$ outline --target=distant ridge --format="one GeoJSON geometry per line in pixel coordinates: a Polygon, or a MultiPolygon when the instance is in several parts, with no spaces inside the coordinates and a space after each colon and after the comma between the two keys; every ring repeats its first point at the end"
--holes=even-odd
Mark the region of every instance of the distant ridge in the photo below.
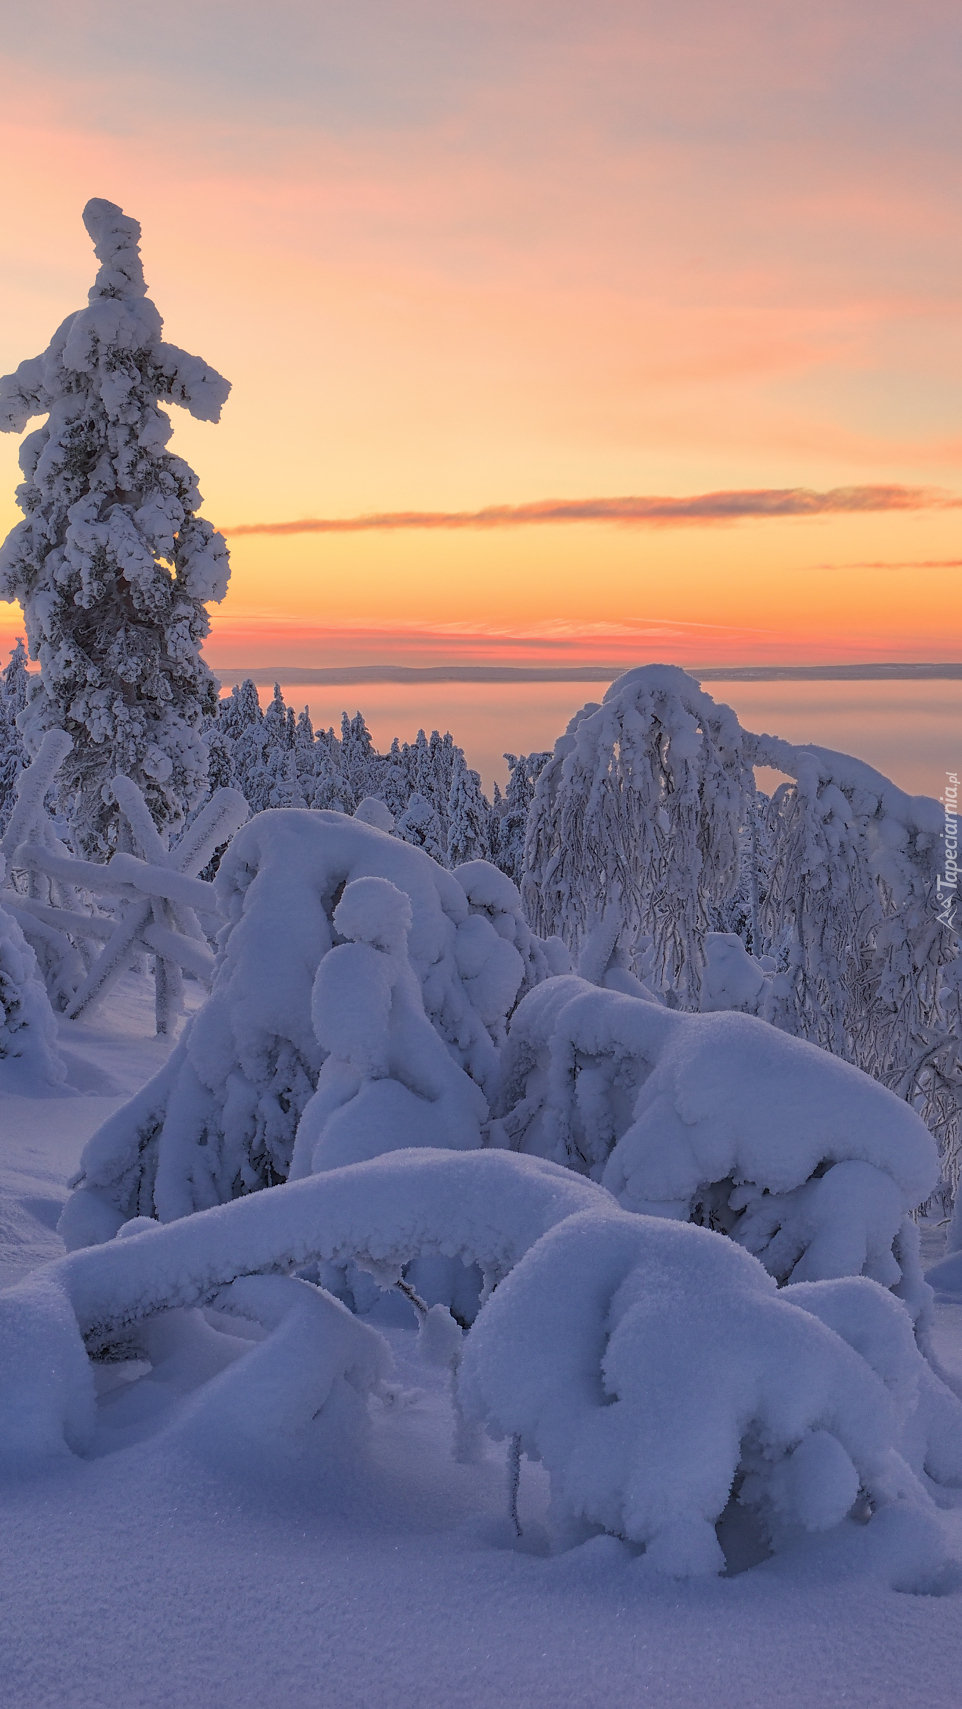
{"type": "MultiPolygon", "coordinates": [[[[222,684],[231,685],[250,679],[258,686],[272,686],[275,682],[317,685],[403,684],[452,682],[498,683],[589,681],[611,681],[639,663],[600,663],[577,666],[521,666],[475,665],[396,666],[380,664],[327,667],[307,667],[290,664],[267,667],[212,667],[222,684]]],[[[936,663],[890,663],[797,666],[769,665],[683,667],[698,681],[815,681],[962,680],[962,662],[936,663]]]]}

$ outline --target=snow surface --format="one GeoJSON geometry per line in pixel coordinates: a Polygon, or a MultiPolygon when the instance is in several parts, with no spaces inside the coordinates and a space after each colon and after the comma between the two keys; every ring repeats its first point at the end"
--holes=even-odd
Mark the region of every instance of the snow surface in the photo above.
{"type": "MultiPolygon", "coordinates": [[[[0,1470],[0,1573],[4,1587],[0,1671],[9,1708],[286,1709],[293,1704],[395,1709],[681,1705],[695,1709],[948,1708],[957,1704],[962,1665],[962,1521],[947,1488],[938,1513],[898,1501],[865,1525],[847,1522],[757,1564],[751,1535],[725,1537],[734,1575],[681,1582],[655,1572],[629,1543],[601,1534],[551,1553],[558,1518],[545,1468],[521,1457],[517,1537],[508,1517],[506,1444],[475,1437],[473,1456],[456,1459],[449,1371],[420,1357],[414,1312],[395,1291],[360,1322],[295,1279],[267,1275],[234,1282],[207,1314],[185,1305],[142,1326],[134,1358],[97,1367],[98,1400],[84,1456],[62,1454],[35,1472],[0,1470]],[[270,1367],[285,1333],[317,1351],[304,1363],[310,1388],[280,1392],[270,1367]],[[297,1418],[323,1398],[322,1420],[306,1439],[297,1418]]],[[[854,1421],[855,1437],[876,1431],[886,1408],[900,1420],[907,1456],[958,1455],[958,1430],[943,1439],[904,1307],[864,1277],[777,1288],[748,1254],[702,1229],[638,1222],[589,1180],[533,1158],[434,1152],[378,1159],[360,1169],[395,1173],[383,1212],[365,1222],[392,1221],[375,1257],[395,1265],[403,1243],[419,1237],[397,1196],[397,1171],[460,1170],[441,1220],[465,1251],[510,1274],[484,1310],[510,1316],[525,1288],[546,1289],[565,1335],[517,1342],[514,1380],[522,1407],[556,1348],[581,1345],[564,1289],[567,1240],[616,1238],[618,1268],[643,1225],[744,1273],[748,1307],[805,1327],[803,1341],[855,1366],[875,1405],[854,1421]],[[510,1234],[479,1221],[467,1183],[477,1169],[523,1170],[534,1195],[516,1209],[510,1234]]],[[[158,1067],[170,1042],[149,1037],[152,987],[127,975],[96,1022],[59,1024],[68,1081],[29,1097],[0,1090],[0,1205],[24,1217],[7,1274],[11,1282],[64,1251],[51,1225],[86,1135],[158,1067]]],[[[187,1239],[187,1227],[325,1193],[351,1169],[320,1175],[162,1227],[133,1222],[120,1239],[61,1260],[79,1278],[101,1264],[156,1273],[150,1254],[187,1239]]],[[[774,1495],[818,1524],[827,1514],[804,1504],[806,1488],[849,1494],[845,1462],[814,1433],[805,1452],[829,1458],[813,1481],[798,1461],[774,1495]]],[[[655,1272],[644,1288],[623,1285],[608,1350],[615,1364],[645,1315],[654,1334],[668,1304],[655,1272]]],[[[962,1305],[939,1303],[937,1341],[945,1363],[962,1368],[962,1305]]],[[[462,1387],[511,1386],[511,1371],[490,1369],[480,1336],[462,1387]]],[[[700,1314],[694,1286],[687,1309],[710,1351],[713,1313],[700,1314]]],[[[762,1358],[759,1336],[748,1332],[743,1357],[762,1358]]],[[[505,1414],[500,1428],[525,1430],[525,1419],[505,1414]]],[[[619,1409],[593,1403],[598,1420],[619,1409]]]]}

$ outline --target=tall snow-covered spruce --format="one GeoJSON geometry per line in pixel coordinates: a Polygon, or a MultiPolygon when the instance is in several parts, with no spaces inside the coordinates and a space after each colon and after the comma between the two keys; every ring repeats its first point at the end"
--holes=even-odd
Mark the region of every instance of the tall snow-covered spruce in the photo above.
{"type": "Polygon", "coordinates": [[[199,653],[210,624],[204,604],[224,598],[230,564],[224,539],[195,514],[201,502],[195,475],[185,461],[166,450],[172,426],[157,400],[176,402],[200,420],[217,421],[230,384],[200,359],[162,340],[162,319],[147,294],[138,245],[140,225],[108,200],[89,201],[82,215],[101,265],[86,307],[65,319],[45,352],[0,381],[0,428],[21,433],[30,417],[47,414],[47,423],[24,439],[19,458],[25,479],[16,496],[25,516],[0,549],[0,596],[23,605],[31,656],[42,665],[22,721],[29,751],[35,751],[45,730],[60,726],[73,737],[73,748],[59,775],[60,801],[79,853],[101,859],[115,847],[119,814],[111,792],[111,779],[120,772],[136,781],[163,836],[176,831],[207,790],[208,761],[204,727],[216,708],[216,682],[199,653]]]}

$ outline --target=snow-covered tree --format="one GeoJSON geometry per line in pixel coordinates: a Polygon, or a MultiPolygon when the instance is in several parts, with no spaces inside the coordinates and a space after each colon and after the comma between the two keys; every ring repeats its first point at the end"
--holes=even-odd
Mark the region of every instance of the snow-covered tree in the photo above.
{"type": "Polygon", "coordinates": [[[502,1076],[501,1139],[513,1146],[600,1179],[625,1208],[648,1215],[690,1220],[724,1233],[755,1254],[780,1284],[862,1274],[897,1291],[916,1319],[925,1314],[930,1296],[921,1279],[918,1231],[909,1219],[939,1178],[936,1144],[921,1120],[901,1099],[850,1064],[747,1013],[687,1013],[573,977],[548,980],[526,996],[513,1015],[502,1076]]]}
{"type": "Polygon", "coordinates": [[[200,420],[217,421],[230,384],[203,361],[163,341],[161,316],[146,294],[137,222],[107,200],[93,199],[83,213],[100,265],[87,307],[67,317],[45,352],[0,381],[0,428],[20,433],[31,416],[47,415],[46,424],[26,437],[19,456],[25,479],[17,494],[25,516],[0,550],[0,594],[23,605],[31,655],[42,665],[21,724],[31,752],[49,727],[64,728],[75,740],[57,785],[78,851],[103,859],[115,845],[118,814],[109,783],[119,772],[139,784],[161,834],[175,832],[206,792],[208,763],[204,729],[216,706],[216,684],[199,651],[210,626],[205,606],[225,594],[230,564],[224,539],[196,514],[201,499],[192,469],[166,449],[172,426],[159,401],[179,404],[200,420]]]}
{"type": "Polygon", "coordinates": [[[447,860],[452,868],[467,862],[487,859],[490,851],[488,822],[490,809],[481,791],[479,774],[466,766],[463,762],[455,770],[448,801],[447,860]]]}
{"type": "Polygon", "coordinates": [[[265,756],[264,715],[261,710],[256,686],[250,678],[234,686],[230,695],[219,702],[216,729],[222,737],[229,754],[232,786],[240,790],[253,811],[260,811],[266,806],[269,789],[265,756]]]}
{"type": "Polygon", "coordinates": [[[610,687],[603,705],[589,704],[573,718],[538,779],[528,823],[522,892],[533,927],[543,936],[559,934],[577,954],[603,917],[618,916],[622,938],[629,953],[640,938],[652,938],[658,981],[678,990],[686,1005],[697,1006],[705,932],[711,928],[711,909],[732,895],[739,877],[741,827],[745,802],[754,793],[754,781],[737,718],[729,708],[717,705],[686,673],[674,666],[647,666],[627,673],[610,687]]]}
{"type": "MultiPolygon", "coordinates": [[[[464,753],[449,733],[419,731],[413,743],[392,742],[388,753],[378,753],[362,713],[342,715],[339,737],[333,728],[314,730],[308,707],[297,714],[286,705],[278,684],[266,712],[261,712],[256,685],[248,679],[220,701],[216,721],[209,735],[213,770],[219,785],[229,784],[241,791],[255,813],[271,807],[303,806],[352,814],[364,799],[381,800],[395,822],[395,835],[424,849],[441,864],[452,866],[491,855],[496,837],[495,812],[481,791],[478,774],[468,769],[464,753]]],[[[548,756],[533,755],[526,788],[529,796],[539,763],[548,756]]],[[[514,815],[520,826],[527,807],[517,800],[514,815]]]]}
{"type": "Polygon", "coordinates": [[[528,817],[538,777],[551,757],[550,751],[540,751],[525,755],[503,754],[509,769],[509,778],[498,823],[497,850],[492,853],[500,869],[520,887],[524,873],[524,851],[528,817]]]}
{"type": "Polygon", "coordinates": [[[17,922],[4,908],[0,907],[0,1087],[9,1092],[29,1092],[38,1086],[56,1084],[65,1079],[65,1069],[59,1054],[57,1024],[34,954],[17,922]]]}
{"type": "Polygon", "coordinates": [[[273,808],[304,808],[307,804],[299,781],[296,758],[293,747],[289,747],[280,757],[282,763],[272,768],[268,805],[273,808]]]}
{"type": "Polygon", "coordinates": [[[26,705],[28,684],[25,647],[22,638],[18,638],[7,665],[0,674],[0,833],[5,829],[14,805],[16,782],[26,762],[26,753],[21,732],[16,720],[26,705]]]}
{"type": "MultiPolygon", "coordinates": [[[[84,1181],[63,1228],[76,1226],[70,1239],[107,1238],[124,1218],[143,1213],[166,1219],[286,1180],[299,1124],[335,1035],[343,1041],[354,1022],[346,1009],[338,1018],[326,1002],[319,1032],[311,991],[320,964],[349,918],[359,938],[365,929],[350,908],[334,919],[343,892],[357,878],[387,880],[409,900],[411,920],[403,950],[422,995],[423,1012],[452,1063],[449,1079],[458,1083],[461,1069],[485,1096],[474,1100],[478,1108],[495,1097],[505,1022],[522,989],[547,976],[547,966],[520,915],[520,897],[503,875],[479,862],[453,875],[414,847],[344,813],[272,811],[259,814],[234,837],[217,873],[214,890],[227,921],[210,998],[191,1020],[163,1069],[128,1105],[107,1121],[84,1154],[84,1181]]],[[[437,1067],[418,1067],[416,1037],[404,1070],[430,1102],[440,1084],[437,1067]]],[[[373,967],[372,989],[400,967],[356,947],[336,964],[373,967]]],[[[377,1026],[371,989],[357,995],[359,1032],[377,1026]]],[[[413,1011],[406,998],[394,1012],[401,1032],[413,1011]]],[[[391,1049],[405,1049],[397,1027],[391,1049]]]]}
{"type": "Polygon", "coordinates": [[[421,849],[441,865],[446,864],[443,829],[438,815],[430,800],[418,793],[413,793],[404,811],[395,824],[394,833],[399,839],[421,849]]]}
{"type": "Polygon", "coordinates": [[[322,745],[317,742],[309,710],[306,705],[295,719],[292,747],[297,777],[304,805],[312,806],[319,758],[323,751],[322,745]]]}
{"type": "Polygon", "coordinates": [[[351,813],[360,801],[376,793],[378,761],[379,757],[374,749],[371,736],[362,714],[358,712],[350,719],[345,711],[342,717],[340,745],[340,768],[345,809],[351,813]]]}
{"type": "Polygon", "coordinates": [[[738,930],[758,960],[758,980],[771,974],[764,1007],[765,1019],[856,1064],[911,1103],[940,1139],[946,1178],[954,1187],[962,1161],[962,1058],[959,1051],[960,935],[937,911],[937,885],[944,813],[939,802],[908,796],[863,762],[842,754],[751,733],[677,667],[648,665],[613,682],[601,706],[590,704],[574,717],[539,778],[528,820],[523,891],[530,920],[544,937],[556,931],[581,958],[590,948],[596,967],[578,962],[586,976],[602,984],[615,961],[648,979],[686,1009],[703,1007],[706,946],[711,935],[738,930]],[[755,789],[754,766],[773,767],[791,778],[768,800],[755,789]],[[601,962],[596,957],[599,937],[608,943],[601,962]]]}
{"type": "Polygon", "coordinates": [[[962,970],[960,930],[941,915],[937,906],[944,814],[939,802],[907,795],[859,759],[816,747],[800,748],[774,737],[745,735],[754,764],[777,767],[794,780],[778,787],[763,816],[764,849],[759,863],[758,908],[760,946],[779,959],[768,1014],[775,1023],[848,1058],[913,1104],[939,1139],[946,1181],[954,1189],[962,1167],[962,1060],[959,999],[962,970]]]}

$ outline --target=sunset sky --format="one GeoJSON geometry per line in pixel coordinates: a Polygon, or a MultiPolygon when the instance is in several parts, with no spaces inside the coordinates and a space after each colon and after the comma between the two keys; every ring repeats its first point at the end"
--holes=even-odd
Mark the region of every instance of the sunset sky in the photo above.
{"type": "MultiPolygon", "coordinates": [[[[229,534],[234,574],[207,651],[214,665],[318,665],[360,662],[677,660],[689,664],[962,658],[962,11],[957,0],[621,0],[338,0],[169,0],[161,10],[110,0],[48,0],[44,7],[5,8],[0,115],[0,372],[42,349],[65,314],[83,304],[96,265],[79,215],[88,196],[107,196],[143,222],[146,275],[171,340],[205,357],[234,382],[221,425],[197,424],[175,409],[175,446],[199,471],[207,516],[229,534]],[[282,524],[360,519],[363,527],[291,530],[282,524]]],[[[15,522],[16,439],[0,439],[0,528],[15,522]]],[[[0,607],[0,642],[17,632],[17,608],[0,607]]]]}

